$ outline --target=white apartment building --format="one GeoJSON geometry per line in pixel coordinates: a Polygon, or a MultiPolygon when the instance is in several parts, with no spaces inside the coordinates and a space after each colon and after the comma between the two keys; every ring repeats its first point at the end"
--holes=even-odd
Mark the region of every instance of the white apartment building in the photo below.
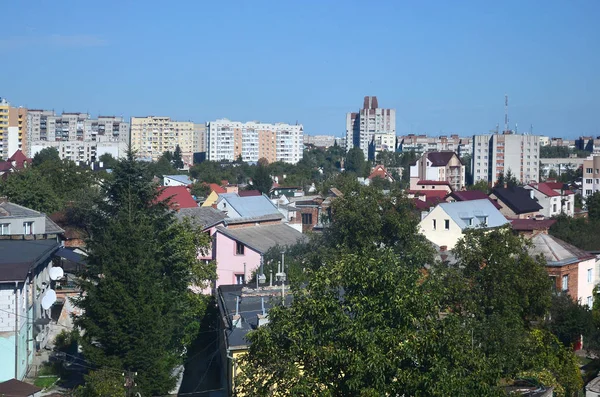
{"type": "Polygon", "coordinates": [[[137,157],[145,160],[152,161],[158,160],[164,152],[168,151],[173,152],[179,145],[184,163],[188,164],[192,164],[193,153],[196,152],[201,143],[198,134],[203,130],[190,121],[185,122],[177,121],[173,121],[170,117],[150,116],[145,117],[131,117],[131,148],[137,153],[137,157]]]}
{"type": "Polygon", "coordinates": [[[32,157],[41,150],[48,147],[56,147],[62,159],[88,162],[97,161],[98,157],[105,153],[109,153],[116,158],[124,155],[129,141],[129,123],[117,116],[100,116],[96,119],[92,119],[88,113],[64,113],[57,116],[54,111],[44,110],[27,110],[27,157],[32,157]]]}
{"type": "Polygon", "coordinates": [[[591,155],[584,160],[583,165],[583,172],[582,195],[584,199],[589,196],[600,190],[600,155],[591,155]]]}
{"type": "Polygon", "coordinates": [[[366,159],[375,159],[377,151],[388,150],[395,151],[396,131],[396,114],[395,109],[386,109],[378,107],[378,101],[376,96],[365,96],[362,109],[355,113],[347,113],[346,120],[346,151],[356,147],[362,149],[366,159]],[[375,134],[379,135],[378,141],[380,145],[378,150],[374,141],[375,134]],[[380,143],[384,142],[394,142],[393,147],[384,146],[380,143]],[[381,137],[386,134],[389,138],[381,137]]]}
{"type": "Polygon", "coordinates": [[[279,161],[294,164],[302,159],[303,151],[303,126],[280,123],[271,124],[252,121],[244,123],[225,119],[207,122],[207,159],[214,161],[234,161],[241,157],[244,162],[256,162],[261,158],[265,158],[269,163],[279,161]]]}
{"type": "Polygon", "coordinates": [[[529,135],[521,135],[510,133],[505,134],[477,135],[473,136],[472,169],[474,181],[484,180],[493,183],[497,180],[500,174],[507,174],[509,170],[521,183],[526,184],[539,181],[539,166],[540,160],[539,155],[540,147],[539,136],[529,135]]]}
{"type": "Polygon", "coordinates": [[[405,136],[398,136],[397,141],[397,146],[400,151],[405,152],[413,151],[419,154],[432,151],[453,151],[457,153],[459,157],[463,157],[472,153],[472,141],[471,137],[461,137],[456,134],[453,134],[449,136],[443,135],[437,137],[433,137],[425,135],[420,135],[410,134],[405,136]]]}

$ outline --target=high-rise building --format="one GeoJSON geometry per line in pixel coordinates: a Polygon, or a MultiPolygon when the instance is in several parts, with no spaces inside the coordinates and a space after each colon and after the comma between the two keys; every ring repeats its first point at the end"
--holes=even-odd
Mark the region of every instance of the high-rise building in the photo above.
{"type": "Polygon", "coordinates": [[[18,150],[25,150],[27,139],[26,133],[27,127],[27,109],[19,107],[11,107],[9,102],[1,97],[0,99],[0,157],[6,159],[13,155],[18,150]]]}
{"type": "Polygon", "coordinates": [[[131,148],[136,151],[139,158],[151,161],[155,161],[159,159],[162,154],[167,151],[173,152],[179,145],[184,163],[188,164],[192,164],[192,160],[193,154],[196,150],[198,142],[196,135],[197,130],[194,123],[190,121],[174,121],[169,117],[148,116],[146,117],[131,117],[131,148]]]}
{"type": "Polygon", "coordinates": [[[437,137],[422,135],[409,134],[409,135],[397,137],[398,149],[403,152],[407,152],[414,151],[420,154],[432,151],[454,151],[461,157],[471,154],[472,146],[471,137],[461,137],[457,134],[453,134],[449,136],[444,135],[437,137]]]}
{"type": "Polygon", "coordinates": [[[26,132],[27,152],[28,157],[32,157],[38,152],[45,148],[56,147],[61,158],[75,161],[88,162],[97,161],[101,155],[107,153],[116,158],[124,155],[129,138],[129,124],[122,117],[114,116],[100,116],[96,119],[92,119],[88,113],[64,113],[56,116],[55,111],[31,109],[26,112],[26,132]]]}
{"type": "Polygon", "coordinates": [[[600,155],[591,155],[586,158],[583,163],[582,190],[582,195],[584,199],[589,196],[600,190],[600,155]]]}
{"type": "Polygon", "coordinates": [[[346,120],[346,149],[347,151],[355,147],[362,149],[366,158],[374,159],[378,151],[390,150],[395,151],[396,129],[396,116],[395,109],[384,109],[378,107],[377,97],[373,96],[365,96],[362,109],[355,113],[347,113],[346,120]],[[391,142],[395,142],[392,146],[381,144],[383,142],[391,142]],[[376,133],[378,137],[377,142],[374,140],[376,133]],[[381,137],[383,135],[389,136],[389,138],[381,137]]]}
{"type": "Polygon", "coordinates": [[[505,175],[510,171],[520,183],[528,184],[534,182],[539,182],[539,160],[540,143],[539,136],[529,135],[522,135],[510,133],[482,135],[475,135],[473,139],[472,162],[472,170],[474,182],[482,180],[492,183],[498,180],[501,173],[505,175]]]}
{"type": "Polygon", "coordinates": [[[215,161],[225,160],[230,161],[236,160],[241,156],[242,161],[251,162],[257,162],[261,157],[270,162],[280,161],[292,164],[296,163],[302,159],[303,151],[303,126],[280,123],[271,124],[251,121],[244,123],[222,119],[207,123],[207,159],[215,161]]]}
{"type": "Polygon", "coordinates": [[[193,153],[201,153],[207,151],[206,132],[206,124],[202,123],[194,123],[194,138],[193,153]]]}

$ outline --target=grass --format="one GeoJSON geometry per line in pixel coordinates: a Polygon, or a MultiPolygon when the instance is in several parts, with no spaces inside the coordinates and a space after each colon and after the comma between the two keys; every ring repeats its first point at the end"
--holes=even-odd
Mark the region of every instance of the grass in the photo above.
{"type": "Polygon", "coordinates": [[[47,362],[43,363],[38,369],[37,375],[39,376],[54,375],[58,375],[59,373],[58,369],[56,364],[52,364],[47,362]]]}
{"type": "Polygon", "coordinates": [[[41,388],[45,389],[53,385],[58,381],[59,377],[55,375],[47,375],[45,376],[36,378],[34,382],[34,385],[41,388]]]}

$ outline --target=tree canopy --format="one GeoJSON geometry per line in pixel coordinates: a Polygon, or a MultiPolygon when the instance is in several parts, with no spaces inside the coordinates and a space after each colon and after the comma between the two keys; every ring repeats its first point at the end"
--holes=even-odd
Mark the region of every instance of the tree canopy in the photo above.
{"type": "Polygon", "coordinates": [[[32,165],[37,166],[47,161],[60,161],[60,158],[58,149],[54,147],[49,147],[41,150],[35,154],[32,160],[32,165]]]}

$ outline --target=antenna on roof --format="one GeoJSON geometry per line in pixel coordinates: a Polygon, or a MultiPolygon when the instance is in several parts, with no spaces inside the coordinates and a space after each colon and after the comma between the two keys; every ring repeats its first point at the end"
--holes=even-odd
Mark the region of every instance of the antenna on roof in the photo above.
{"type": "Polygon", "coordinates": [[[509,125],[508,110],[508,96],[506,93],[505,95],[505,133],[508,133],[509,129],[509,125]]]}

